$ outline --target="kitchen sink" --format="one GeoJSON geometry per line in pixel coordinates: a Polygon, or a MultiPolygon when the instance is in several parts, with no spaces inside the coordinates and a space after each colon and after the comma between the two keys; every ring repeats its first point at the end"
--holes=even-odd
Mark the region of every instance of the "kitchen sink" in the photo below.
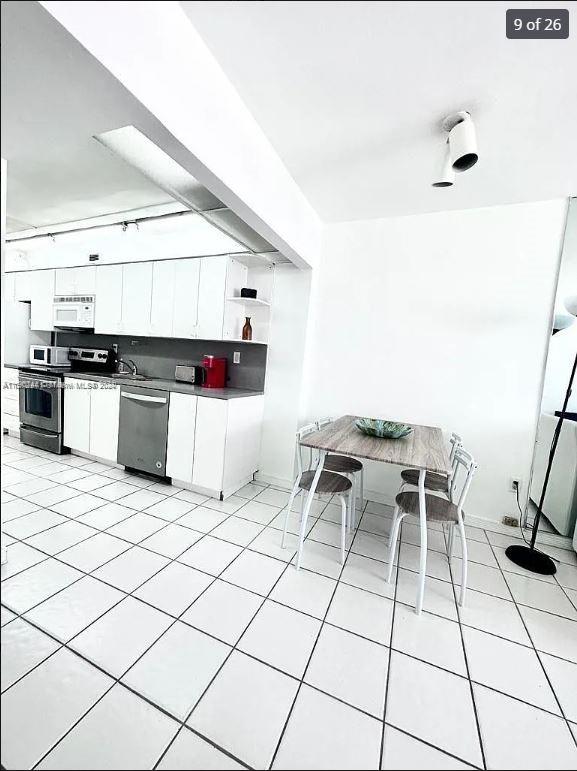
{"type": "Polygon", "coordinates": [[[121,373],[112,373],[111,377],[114,378],[129,380],[134,381],[144,381],[150,379],[145,376],[141,374],[121,373]]]}

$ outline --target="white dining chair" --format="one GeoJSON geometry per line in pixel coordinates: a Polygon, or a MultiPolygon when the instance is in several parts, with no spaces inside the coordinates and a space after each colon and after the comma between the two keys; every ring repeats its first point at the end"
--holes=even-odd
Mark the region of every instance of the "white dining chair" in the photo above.
{"type": "MultiPolygon", "coordinates": [[[[451,485],[455,475],[456,467],[455,455],[457,450],[463,446],[462,438],[457,433],[452,433],[450,439],[451,449],[450,453],[451,473],[449,476],[443,474],[428,471],[425,476],[425,488],[433,492],[441,492],[451,497],[451,485]]],[[[418,469],[406,469],[401,472],[401,486],[398,493],[403,492],[406,485],[418,487],[419,475],[418,469]]]]}
{"type": "MultiPolygon", "coordinates": [[[[297,561],[297,570],[300,566],[304,543],[308,516],[303,516],[307,494],[310,490],[316,473],[319,460],[316,453],[310,448],[305,448],[301,443],[302,439],[309,434],[317,430],[317,423],[311,423],[301,428],[296,434],[296,444],[297,476],[294,483],[287,506],[281,545],[284,549],[289,518],[292,510],[293,503],[297,495],[301,495],[301,509],[299,543],[297,561]],[[308,452],[308,461],[305,462],[306,449],[308,452]]],[[[341,537],[340,541],[341,555],[341,561],[344,565],[348,512],[349,506],[353,507],[352,494],[353,486],[351,480],[344,475],[327,470],[322,469],[317,483],[315,493],[322,495],[337,495],[341,504],[341,537]],[[349,502],[345,501],[345,494],[348,494],[349,502]]]]}
{"type": "MultiPolygon", "coordinates": [[[[454,526],[458,527],[461,540],[462,552],[461,588],[459,603],[462,607],[465,601],[467,582],[467,551],[463,507],[474,475],[478,467],[470,453],[459,446],[454,453],[455,471],[450,482],[450,496],[446,498],[431,494],[425,494],[426,513],[427,521],[434,521],[449,524],[448,558],[450,562],[452,556],[453,536],[454,526]],[[457,483],[461,470],[465,473],[459,494],[457,492],[457,483]]],[[[387,582],[391,583],[399,526],[406,515],[420,517],[419,491],[402,491],[396,497],[389,546],[389,562],[387,582]]],[[[425,578],[424,572],[420,578],[417,597],[423,597],[425,578]]]]}
{"type": "MultiPolygon", "coordinates": [[[[343,474],[349,477],[353,485],[353,493],[352,497],[353,501],[359,501],[359,507],[362,513],[364,498],[364,468],[362,462],[356,458],[346,455],[329,453],[325,457],[323,469],[343,474]]],[[[350,508],[348,522],[349,529],[353,529],[356,525],[356,505],[350,508]]],[[[316,421],[316,427],[320,430],[334,421],[329,416],[316,421]]]]}

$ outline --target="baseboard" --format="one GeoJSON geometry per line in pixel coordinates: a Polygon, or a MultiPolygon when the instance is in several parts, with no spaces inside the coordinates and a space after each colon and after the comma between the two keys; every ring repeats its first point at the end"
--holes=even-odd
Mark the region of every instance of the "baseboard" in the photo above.
{"type": "Polygon", "coordinates": [[[256,483],[261,482],[267,485],[271,485],[282,489],[291,490],[295,480],[290,479],[282,478],[260,473],[262,472],[256,472],[254,476],[254,480],[256,483]]]}

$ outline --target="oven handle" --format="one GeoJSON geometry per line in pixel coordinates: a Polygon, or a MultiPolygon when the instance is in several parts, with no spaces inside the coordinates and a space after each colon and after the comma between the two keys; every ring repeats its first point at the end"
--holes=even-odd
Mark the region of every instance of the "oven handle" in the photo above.
{"type": "Polygon", "coordinates": [[[58,388],[59,383],[59,379],[49,380],[40,377],[38,378],[25,378],[21,377],[19,380],[19,386],[25,388],[31,387],[38,388],[58,388]]]}
{"type": "Polygon", "coordinates": [[[122,392],[121,395],[124,398],[144,402],[150,402],[166,404],[168,399],[161,397],[150,396],[134,394],[126,392],[122,392]]]}

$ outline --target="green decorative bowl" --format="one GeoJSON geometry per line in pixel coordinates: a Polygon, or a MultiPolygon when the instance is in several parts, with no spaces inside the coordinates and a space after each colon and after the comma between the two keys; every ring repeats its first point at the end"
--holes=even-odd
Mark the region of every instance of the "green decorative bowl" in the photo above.
{"type": "Polygon", "coordinates": [[[406,436],[412,432],[412,427],[406,424],[369,418],[361,418],[355,421],[355,424],[359,430],[368,435],[380,438],[398,439],[406,436]]]}

